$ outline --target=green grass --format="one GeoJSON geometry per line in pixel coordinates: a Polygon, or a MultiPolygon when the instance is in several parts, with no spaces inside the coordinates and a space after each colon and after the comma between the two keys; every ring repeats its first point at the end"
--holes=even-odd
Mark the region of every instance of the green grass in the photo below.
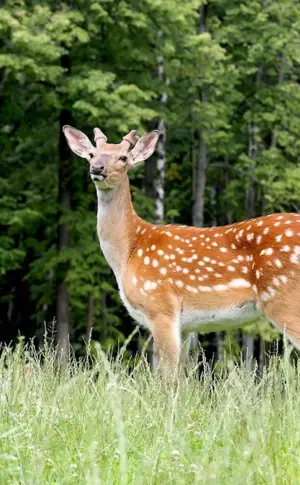
{"type": "Polygon", "coordinates": [[[300,373],[284,360],[275,359],[260,379],[248,375],[244,368],[235,367],[227,373],[217,375],[207,366],[200,382],[190,366],[190,377],[183,377],[173,390],[165,388],[158,378],[151,375],[145,363],[139,364],[131,374],[119,360],[110,364],[101,352],[91,367],[71,361],[65,369],[58,370],[53,353],[49,350],[40,356],[20,346],[16,351],[4,350],[0,359],[0,484],[52,485],[145,484],[224,484],[228,485],[269,484],[288,485],[300,484],[300,373]]]}

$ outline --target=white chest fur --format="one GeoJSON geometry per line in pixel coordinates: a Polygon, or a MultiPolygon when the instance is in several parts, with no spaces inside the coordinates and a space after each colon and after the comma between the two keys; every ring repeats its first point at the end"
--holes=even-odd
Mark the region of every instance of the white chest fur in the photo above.
{"type": "Polygon", "coordinates": [[[121,299],[128,312],[133,319],[139,324],[147,328],[148,328],[145,317],[142,312],[139,311],[130,303],[125,294],[122,287],[122,284],[118,281],[119,290],[121,299]]]}

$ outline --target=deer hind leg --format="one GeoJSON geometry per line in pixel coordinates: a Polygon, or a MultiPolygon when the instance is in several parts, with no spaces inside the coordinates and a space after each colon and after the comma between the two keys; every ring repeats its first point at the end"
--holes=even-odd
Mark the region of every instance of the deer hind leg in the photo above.
{"type": "Polygon", "coordinates": [[[268,298],[266,294],[265,297],[266,301],[261,303],[262,308],[267,319],[286,336],[295,347],[300,351],[300,278],[296,280],[293,276],[282,280],[278,289],[274,287],[275,295],[272,291],[268,298]]]}

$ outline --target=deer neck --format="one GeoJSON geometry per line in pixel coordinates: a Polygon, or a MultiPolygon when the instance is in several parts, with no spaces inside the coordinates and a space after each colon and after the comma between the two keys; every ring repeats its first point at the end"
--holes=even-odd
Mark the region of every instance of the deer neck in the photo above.
{"type": "Polygon", "coordinates": [[[132,206],[130,190],[128,176],[123,183],[114,189],[108,191],[104,191],[97,188],[98,205],[97,220],[98,220],[97,227],[100,244],[103,253],[108,263],[114,272],[117,279],[119,281],[133,248],[135,235],[135,219],[138,218],[132,206]]]}

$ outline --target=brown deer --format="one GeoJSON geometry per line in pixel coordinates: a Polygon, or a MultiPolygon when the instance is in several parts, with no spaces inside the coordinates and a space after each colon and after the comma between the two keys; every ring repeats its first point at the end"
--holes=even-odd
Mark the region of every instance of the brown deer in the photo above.
{"type": "Polygon", "coordinates": [[[99,128],[94,128],[95,148],[85,134],[69,126],[65,126],[63,130],[71,150],[89,161],[91,178],[95,184],[98,200],[98,232],[101,248],[116,277],[121,298],[130,315],[140,324],[148,328],[153,336],[162,370],[166,372],[174,372],[179,362],[182,334],[196,331],[205,332],[238,327],[263,317],[267,319],[287,336],[296,347],[300,347],[300,214],[273,214],[221,227],[201,228],[172,225],[156,225],[146,222],[137,215],[132,206],[128,175],[128,171],[138,163],[149,158],[153,152],[159,137],[159,132],[152,131],[139,138],[134,130],[127,134],[119,144],[108,144],[106,137],[99,128]]]}

